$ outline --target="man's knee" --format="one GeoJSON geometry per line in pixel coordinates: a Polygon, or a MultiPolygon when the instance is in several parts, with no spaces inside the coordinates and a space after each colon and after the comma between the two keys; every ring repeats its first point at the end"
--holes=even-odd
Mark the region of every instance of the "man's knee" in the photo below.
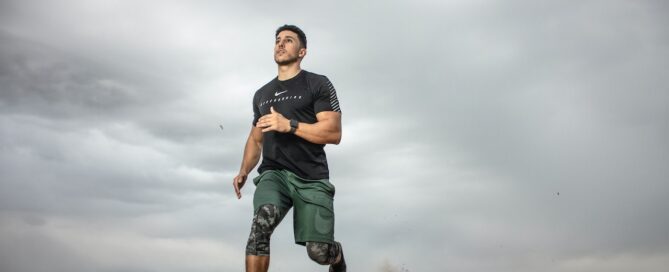
{"type": "Polygon", "coordinates": [[[327,243],[317,242],[307,242],[306,246],[309,257],[314,261],[319,264],[323,265],[332,264],[334,259],[335,255],[333,255],[334,247],[333,245],[327,243]]]}
{"type": "Polygon", "coordinates": [[[270,204],[266,204],[259,207],[258,210],[254,215],[251,231],[247,244],[246,251],[246,255],[269,255],[270,241],[271,234],[282,218],[279,211],[275,205],[270,204]]]}

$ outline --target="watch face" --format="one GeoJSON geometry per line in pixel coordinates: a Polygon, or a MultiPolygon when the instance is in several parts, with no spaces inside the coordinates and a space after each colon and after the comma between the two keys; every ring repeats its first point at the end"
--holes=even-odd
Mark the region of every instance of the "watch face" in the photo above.
{"type": "Polygon", "coordinates": [[[291,119],[290,122],[290,126],[293,128],[297,128],[298,124],[297,120],[293,119],[291,119]]]}

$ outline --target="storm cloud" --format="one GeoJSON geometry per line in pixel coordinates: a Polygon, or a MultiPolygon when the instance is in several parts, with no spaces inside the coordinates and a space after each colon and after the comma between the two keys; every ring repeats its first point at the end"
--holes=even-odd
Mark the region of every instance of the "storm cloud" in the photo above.
{"type": "MultiPolygon", "coordinates": [[[[336,196],[336,238],[344,244],[349,267],[356,271],[661,271],[669,265],[669,218],[665,210],[669,197],[669,79],[669,53],[668,6],[662,1],[581,1],[577,2],[497,1],[345,1],[322,3],[239,1],[138,1],[2,1],[0,8],[0,271],[239,271],[243,268],[244,249],[251,222],[253,184],[246,185],[238,201],[230,185],[238,170],[252,118],[251,101],[254,91],[277,75],[272,57],[274,29],[286,23],[299,25],[306,33],[310,45],[302,68],[328,76],[337,90],[343,113],[343,138],[340,145],[326,147],[336,196]]],[[[285,220],[273,235],[271,271],[325,270],[309,260],[303,247],[292,244],[292,220],[285,220]]]]}

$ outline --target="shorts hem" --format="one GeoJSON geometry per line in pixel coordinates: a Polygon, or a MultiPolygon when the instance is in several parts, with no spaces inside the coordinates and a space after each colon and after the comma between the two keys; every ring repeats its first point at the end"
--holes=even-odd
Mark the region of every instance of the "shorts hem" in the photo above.
{"type": "Polygon", "coordinates": [[[324,243],[333,244],[335,243],[335,240],[330,238],[320,237],[308,237],[298,240],[296,240],[295,243],[296,244],[304,246],[306,245],[306,242],[320,242],[324,243]]]}

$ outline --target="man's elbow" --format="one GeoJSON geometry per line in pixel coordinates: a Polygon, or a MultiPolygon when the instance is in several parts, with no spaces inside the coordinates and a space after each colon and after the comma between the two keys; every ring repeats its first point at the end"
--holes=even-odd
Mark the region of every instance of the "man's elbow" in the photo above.
{"type": "Polygon", "coordinates": [[[338,145],[340,142],[342,137],[341,132],[337,132],[339,133],[335,133],[332,138],[330,142],[331,144],[338,145]]]}

